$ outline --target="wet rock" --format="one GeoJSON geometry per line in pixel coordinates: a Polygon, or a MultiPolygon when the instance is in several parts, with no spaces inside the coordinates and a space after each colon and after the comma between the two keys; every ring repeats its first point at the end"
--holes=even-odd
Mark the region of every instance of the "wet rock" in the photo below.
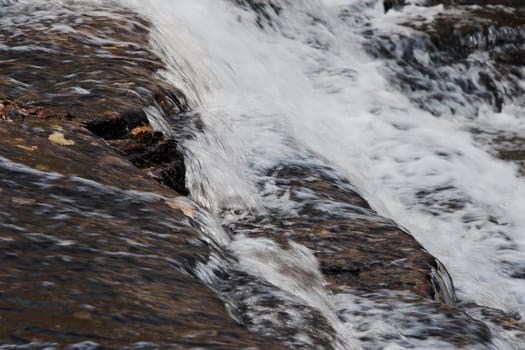
{"type": "Polygon", "coordinates": [[[333,287],[347,285],[370,292],[380,289],[405,291],[429,298],[433,298],[436,292],[433,288],[431,280],[432,270],[437,268],[436,260],[409,234],[401,229],[392,221],[376,214],[364,199],[355,192],[349,183],[330,174],[330,170],[321,168],[308,168],[297,165],[281,166],[270,173],[276,180],[276,186],[284,193],[290,193],[291,197],[297,199],[302,191],[308,191],[310,199],[299,201],[302,205],[294,211],[294,215],[286,216],[276,213],[277,221],[273,221],[272,217],[264,218],[262,222],[231,225],[233,230],[270,237],[284,245],[289,240],[305,245],[313,251],[320,263],[321,270],[333,287]],[[333,212],[322,208],[325,207],[333,207],[333,212]],[[270,226],[271,230],[261,229],[270,226]]]}
{"type": "Polygon", "coordinates": [[[268,282],[242,272],[233,270],[228,272],[227,277],[216,285],[219,292],[228,303],[231,312],[249,329],[260,334],[270,336],[292,349],[337,349],[339,345],[336,331],[320,310],[313,307],[293,294],[279,289],[268,282]]]}
{"type": "Polygon", "coordinates": [[[103,115],[94,119],[90,120],[85,123],[86,128],[95,134],[105,139],[116,139],[125,137],[132,129],[140,126],[149,125],[147,117],[143,110],[138,110],[136,111],[125,111],[121,113],[115,112],[107,112],[103,115]]]}
{"type": "Polygon", "coordinates": [[[404,6],[405,5],[405,1],[403,0],[384,0],[383,3],[384,11],[386,14],[389,10],[394,9],[398,9],[404,6]]]}
{"type": "Polygon", "coordinates": [[[168,87],[156,86],[154,92],[154,98],[164,113],[166,115],[170,116],[179,113],[188,112],[189,110],[188,102],[183,92],[176,88],[172,87],[168,87]]]}
{"type": "Polygon", "coordinates": [[[162,184],[167,186],[184,195],[190,194],[185,185],[185,170],[184,157],[177,141],[167,138],[161,131],[154,131],[149,122],[146,115],[143,111],[137,112],[128,111],[123,113],[107,113],[103,116],[96,118],[85,123],[86,127],[95,134],[106,139],[116,150],[137,167],[144,170],[153,178],[162,184]]]}
{"type": "Polygon", "coordinates": [[[69,345],[64,349],[69,350],[98,350],[103,348],[97,343],[89,341],[85,341],[85,342],[78,343],[70,345],[69,345]]]}
{"type": "Polygon", "coordinates": [[[523,105],[523,87],[521,83],[523,77],[521,53],[525,45],[525,17],[523,2],[499,0],[436,1],[418,2],[419,6],[445,5],[437,14],[427,21],[416,15],[412,18],[408,15],[402,25],[412,29],[412,33],[369,33],[370,41],[366,44],[370,53],[375,56],[387,60],[387,65],[391,72],[391,81],[396,85],[420,107],[429,111],[437,116],[460,113],[472,118],[476,116],[480,107],[486,104],[491,105],[496,112],[500,112],[505,104],[513,102],[523,105]]]}
{"type": "MultiPolygon", "coordinates": [[[[6,93],[0,109],[0,173],[0,244],[2,249],[0,268],[1,319],[0,340],[4,348],[48,349],[46,343],[30,343],[34,338],[49,340],[52,348],[88,349],[93,348],[249,348],[282,349],[278,342],[247,330],[233,319],[216,293],[201,283],[196,268],[208,262],[212,250],[208,241],[204,241],[194,222],[195,208],[177,202],[175,191],[185,194],[183,156],[177,141],[152,127],[145,111],[183,124],[188,108],[186,99],[180,91],[158,79],[155,73],[161,66],[160,59],[149,49],[148,24],[128,11],[116,14],[114,7],[90,10],[91,15],[78,19],[79,10],[63,5],[52,22],[43,15],[35,24],[31,20],[8,27],[0,27],[6,49],[0,50],[3,65],[0,83],[6,93]],[[44,58],[38,49],[25,55],[14,54],[18,46],[40,47],[53,45],[44,58]],[[53,29],[61,23],[72,28],[69,33],[54,36],[53,29]],[[11,40],[12,31],[26,33],[18,40],[11,40]],[[22,83],[12,85],[13,78],[22,83]],[[76,64],[63,64],[73,59],[76,64]]],[[[31,5],[22,4],[5,11],[33,13],[31,5]]]]}
{"type": "Polygon", "coordinates": [[[462,306],[470,316],[483,321],[500,332],[505,333],[504,331],[510,332],[515,337],[525,342],[525,324],[519,315],[504,312],[500,310],[471,303],[469,303],[462,306]]]}
{"type": "Polygon", "coordinates": [[[475,50],[485,50],[497,48],[500,53],[508,48],[512,49],[524,43],[525,36],[524,31],[525,21],[523,18],[523,10],[517,9],[510,11],[504,8],[476,8],[463,9],[458,15],[446,12],[428,25],[422,25],[414,24],[415,28],[430,34],[433,42],[438,48],[454,54],[454,59],[461,58],[469,54],[475,50]]]}
{"type": "Polygon", "coordinates": [[[433,347],[446,348],[452,346],[462,348],[471,346],[482,349],[489,349],[491,345],[492,333],[488,326],[455,307],[433,303],[419,297],[387,291],[372,293],[353,292],[351,296],[343,292],[336,296],[340,301],[350,297],[354,304],[346,302],[347,308],[340,310],[340,317],[346,321],[361,324],[356,331],[357,335],[362,341],[365,349],[375,349],[384,346],[385,339],[397,346],[418,348],[418,341],[421,341],[420,348],[425,347],[427,339],[433,339],[433,347]],[[379,323],[396,325],[395,330],[391,331],[388,327],[376,327],[379,323]],[[411,340],[407,344],[406,340],[411,340]]]}
{"type": "Polygon", "coordinates": [[[273,26],[272,17],[279,14],[282,10],[282,8],[277,1],[271,0],[233,0],[236,4],[244,8],[249,9],[255,12],[256,16],[256,23],[262,28],[268,25],[273,26]]]}
{"type": "Polygon", "coordinates": [[[78,18],[82,4],[69,3],[46,8],[32,3],[17,3],[3,9],[3,18],[16,18],[21,13],[30,14],[48,10],[52,16],[28,17],[26,21],[13,21],[0,26],[0,36],[4,45],[0,51],[0,89],[8,100],[23,100],[25,106],[43,107],[65,116],[71,111],[81,120],[90,119],[105,112],[110,108],[116,111],[139,111],[143,106],[155,105],[168,115],[188,110],[187,101],[182,93],[159,78],[156,73],[162,66],[161,59],[151,50],[148,34],[150,24],[129,10],[122,8],[117,9],[110,4],[101,4],[88,15],[78,18]]]}
{"type": "Polygon", "coordinates": [[[458,6],[456,5],[465,6],[473,5],[477,6],[498,5],[506,6],[519,7],[525,6],[524,2],[520,0],[426,0],[425,3],[428,6],[432,6],[442,4],[448,6],[458,6]]]}
{"type": "MultiPolygon", "coordinates": [[[[0,343],[25,346],[35,339],[60,348],[93,348],[97,342],[103,348],[131,348],[138,343],[153,342],[162,347],[244,348],[248,347],[278,349],[283,348],[270,339],[257,336],[236,323],[229,315],[220,299],[194,276],[195,265],[207,263],[210,253],[210,246],[201,240],[201,233],[192,226],[182,206],[167,205],[167,198],[173,201],[173,191],[148,179],[142,171],[119,157],[103,141],[73,122],[60,121],[60,125],[50,125],[49,120],[27,119],[23,121],[0,122],[0,273],[0,307],[3,327],[0,327],[0,343]],[[53,129],[59,129],[76,144],[65,148],[50,142],[46,137],[53,129]]],[[[42,349],[48,346],[28,345],[28,349],[42,349]]]]}
{"type": "Polygon", "coordinates": [[[144,112],[145,108],[153,109],[165,119],[180,113],[175,119],[180,120],[188,109],[186,100],[180,91],[162,81],[156,74],[163,64],[149,46],[148,23],[126,9],[116,10],[114,4],[90,9],[88,16],[80,3],[61,4],[54,9],[27,3],[16,3],[3,9],[2,18],[17,18],[24,12],[26,20],[0,25],[1,48],[0,53],[0,88],[3,92],[0,108],[0,308],[0,347],[5,349],[180,348],[240,349],[245,348],[283,349],[282,345],[269,338],[252,333],[233,319],[215,292],[200,282],[196,266],[208,262],[212,249],[193,222],[193,208],[177,203],[177,193],[147,177],[147,171],[156,172],[163,183],[172,187],[183,184],[184,166],[177,142],[152,129],[144,112]],[[50,16],[31,16],[49,10],[50,16]],[[140,169],[125,157],[145,168],[140,169]]]}
{"type": "MultiPolygon", "coordinates": [[[[522,108],[525,104],[523,80],[525,63],[525,3],[521,1],[505,0],[459,0],[455,1],[435,1],[417,2],[422,6],[442,5],[429,20],[421,20],[418,16],[410,17],[410,9],[405,10],[406,18],[402,24],[411,30],[404,33],[369,32],[368,52],[384,61],[392,83],[396,86],[420,108],[428,111],[437,116],[472,119],[496,113],[492,118],[498,118],[497,113],[506,113],[505,108],[522,108]]],[[[521,177],[525,174],[524,146],[520,136],[512,132],[503,134],[489,128],[485,130],[471,130],[474,138],[481,141],[492,155],[515,164],[521,177]]],[[[455,199],[451,206],[464,204],[455,199]]]]}
{"type": "MultiPolygon", "coordinates": [[[[188,102],[181,91],[160,79],[156,73],[162,66],[161,60],[151,49],[148,36],[149,23],[127,10],[115,10],[112,6],[93,9],[90,15],[77,20],[79,3],[60,7],[53,16],[17,22],[10,26],[0,26],[0,36],[5,37],[5,46],[0,52],[0,62],[11,62],[1,68],[0,85],[7,94],[0,110],[0,119],[44,118],[74,120],[95,134],[109,141],[134,164],[155,176],[162,183],[185,195],[189,192],[185,189],[183,156],[177,142],[151,132],[147,135],[133,135],[131,130],[150,125],[145,109],[154,110],[161,118],[179,120],[188,110],[188,102]],[[63,34],[55,28],[72,28],[63,34]],[[21,49],[30,51],[24,55],[18,54],[21,49]],[[129,140],[119,145],[113,140],[129,140]],[[38,50],[47,52],[44,58],[38,50]]],[[[16,16],[16,12],[31,13],[39,6],[28,4],[18,4],[7,9],[5,16],[16,16]]]]}
{"type": "MultiPolygon", "coordinates": [[[[452,282],[444,266],[424,249],[410,234],[392,221],[377,214],[346,180],[339,178],[330,168],[312,165],[296,164],[286,164],[267,172],[276,190],[270,196],[289,196],[297,205],[287,213],[277,210],[255,220],[242,219],[227,226],[232,232],[250,237],[268,238],[280,244],[284,250],[293,251],[293,244],[299,243],[314,253],[328,288],[338,298],[345,298],[348,292],[351,298],[361,297],[360,301],[348,315],[350,323],[373,326],[378,322],[393,322],[407,339],[438,339],[447,344],[460,347],[469,346],[488,347],[493,335],[483,318],[471,315],[457,302],[452,282]],[[357,316],[361,321],[352,322],[357,316]]],[[[289,266],[287,272],[291,276],[314,286],[313,277],[307,272],[289,266]]],[[[365,336],[364,343],[373,346],[376,333],[364,328],[358,331],[375,333],[372,339],[365,336]]],[[[273,260],[269,264],[276,267],[279,263],[273,260]]],[[[346,319],[344,309],[340,316],[346,319]]],[[[508,320],[509,314],[501,317],[508,320]]]]}

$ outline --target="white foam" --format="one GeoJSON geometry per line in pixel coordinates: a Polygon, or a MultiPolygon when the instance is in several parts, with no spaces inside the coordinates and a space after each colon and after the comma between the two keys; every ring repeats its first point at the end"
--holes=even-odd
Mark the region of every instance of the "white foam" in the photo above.
{"type": "MultiPolygon", "coordinates": [[[[230,3],[214,0],[160,1],[133,2],[152,18],[157,28],[156,43],[172,61],[172,70],[165,75],[176,83],[182,81],[194,95],[192,102],[206,126],[204,133],[185,145],[191,154],[188,178],[195,200],[216,212],[221,208],[256,210],[268,206],[257,184],[264,182],[264,171],[277,164],[314,156],[330,165],[350,180],[380,213],[393,218],[412,232],[423,245],[440,258],[451,272],[461,298],[511,311],[518,311],[525,317],[524,280],[510,278],[503,270],[502,260],[522,263],[525,252],[525,215],[525,185],[513,166],[493,158],[474,141],[467,129],[478,121],[461,122],[462,118],[437,118],[411,104],[409,100],[389,84],[384,75],[384,64],[367,56],[361,46],[363,27],[352,27],[338,19],[335,5],[348,4],[341,2],[324,4],[318,1],[286,2],[276,27],[261,31],[254,23],[254,14],[233,7],[230,3]],[[447,204],[451,199],[463,204],[449,211],[447,204]],[[429,190],[431,195],[420,195],[429,190]]],[[[382,21],[396,24],[403,14],[395,13],[384,16],[379,2],[366,13],[376,27],[382,21]]],[[[510,109],[497,119],[499,128],[513,127],[520,120],[510,109]]],[[[487,115],[479,120],[480,126],[495,122],[494,115],[487,111],[487,115]]],[[[443,8],[432,8],[428,16],[435,16],[443,8]]],[[[424,11],[411,6],[411,11],[424,11]]]]}

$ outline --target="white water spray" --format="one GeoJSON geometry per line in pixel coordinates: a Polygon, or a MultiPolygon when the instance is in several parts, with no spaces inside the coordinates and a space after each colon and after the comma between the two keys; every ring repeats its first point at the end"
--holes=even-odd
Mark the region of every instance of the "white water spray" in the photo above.
{"type": "MultiPolygon", "coordinates": [[[[169,59],[170,69],[165,75],[177,85],[185,86],[195,109],[205,123],[205,132],[185,145],[193,156],[189,158],[188,183],[195,200],[217,215],[226,210],[259,213],[268,208],[287,204],[287,198],[279,198],[269,203],[257,185],[264,181],[264,171],[280,163],[314,155],[350,180],[378,212],[406,227],[432,253],[442,260],[452,274],[460,298],[525,315],[525,280],[510,277],[505,268],[519,266],[525,259],[525,217],[521,214],[525,206],[525,185],[513,166],[493,158],[475,142],[466,128],[476,123],[483,128],[489,120],[510,120],[497,126],[514,125],[517,118],[509,108],[503,117],[489,113],[474,121],[462,121],[460,112],[456,118],[437,118],[411,104],[409,100],[390,85],[384,76],[382,62],[370,60],[362,48],[361,29],[339,19],[337,6],[355,3],[351,1],[319,1],[285,2],[276,28],[269,26],[265,32],[254,25],[254,14],[240,9],[225,1],[207,0],[138,2],[134,4],[154,20],[156,45],[169,59]],[[451,210],[449,203],[458,203],[451,210]]],[[[268,276],[259,264],[247,259],[245,243],[230,246],[252,272],[268,276]]],[[[380,2],[366,10],[377,28],[383,15],[380,2]]],[[[282,280],[274,276],[278,285],[282,280]]]]}

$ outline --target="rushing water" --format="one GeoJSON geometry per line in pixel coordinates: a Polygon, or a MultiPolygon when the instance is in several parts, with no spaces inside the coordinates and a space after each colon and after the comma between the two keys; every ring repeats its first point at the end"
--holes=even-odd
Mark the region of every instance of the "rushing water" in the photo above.
{"type": "MultiPolygon", "coordinates": [[[[184,142],[188,185],[192,199],[204,209],[197,212],[195,222],[214,252],[208,262],[199,261],[192,273],[219,294],[233,318],[255,332],[276,338],[292,348],[375,349],[436,349],[455,348],[464,341],[471,348],[523,349],[523,345],[508,331],[455,317],[433,302],[395,292],[382,291],[372,295],[347,287],[330,293],[313,251],[298,243],[288,242],[286,247],[260,231],[281,231],[286,239],[299,213],[313,203],[320,214],[350,220],[358,216],[348,202],[333,199],[284,177],[282,169],[306,169],[308,179],[328,178],[342,193],[356,191],[380,214],[407,228],[450,271],[459,300],[497,308],[525,317],[525,201],[525,185],[515,165],[493,158],[490,141],[472,136],[473,129],[524,136],[524,126],[519,117],[523,110],[510,102],[499,113],[484,105],[472,108],[472,99],[436,84],[436,92],[454,95],[439,101],[425,95],[426,107],[416,103],[417,92],[403,94],[390,78],[403,69],[394,63],[371,58],[365,48],[375,44],[369,33],[385,36],[408,32],[398,24],[416,15],[429,19],[444,8],[415,8],[384,14],[382,1],[334,0],[275,0],[262,14],[228,0],[122,0],[113,6],[128,5],[153,23],[152,43],[170,67],[161,75],[185,92],[196,116],[205,125],[184,142]],[[446,326],[457,321],[467,334],[464,339],[446,331],[446,326]],[[484,326],[491,328],[493,338],[483,339],[484,326]],[[443,111],[439,117],[429,111],[443,111]]],[[[464,74],[451,65],[450,74],[457,77],[464,74]]],[[[424,52],[419,52],[421,62],[430,62],[424,52]]],[[[86,11],[97,1],[85,1],[86,11]]],[[[443,301],[454,303],[452,295],[443,301]]],[[[472,310],[473,317],[484,319],[472,310]]],[[[169,123],[161,122],[166,131],[169,123]]]]}
{"type": "MultiPolygon", "coordinates": [[[[194,0],[141,2],[135,6],[149,15],[156,27],[156,43],[171,64],[171,70],[165,72],[167,78],[185,87],[205,125],[205,131],[186,143],[189,165],[188,182],[193,198],[226,224],[275,209],[287,214],[301,204],[285,193],[271,195],[274,180],[267,171],[279,165],[300,161],[307,164],[328,166],[350,181],[376,210],[406,227],[423,245],[444,262],[453,277],[459,298],[525,315],[525,281],[522,277],[525,266],[524,228],[525,185],[513,165],[490,156],[490,146],[472,136],[471,128],[516,132],[524,130],[518,106],[506,105],[500,114],[484,107],[472,118],[468,99],[454,96],[453,112],[439,118],[413,104],[387,80],[388,69],[381,59],[372,59],[364,51],[367,31],[385,33],[403,30],[396,24],[409,17],[409,12],[384,15],[381,1],[275,1],[281,9],[279,15],[267,7],[268,18],[259,16],[258,26],[254,11],[246,11],[229,1],[194,0]],[[344,6],[351,6],[344,19],[340,14],[344,6]]],[[[321,294],[303,296],[304,289],[267,266],[272,259],[281,260],[280,253],[269,254],[273,243],[238,235],[229,247],[239,259],[244,269],[267,280],[285,290],[291,290],[308,304],[324,311],[345,308],[321,294]]],[[[315,274],[315,259],[286,257],[315,274]]],[[[443,7],[419,10],[419,15],[432,16],[443,7]]],[[[338,320],[334,327],[352,328],[338,320]]],[[[438,91],[444,94],[457,92],[438,91]]]]}

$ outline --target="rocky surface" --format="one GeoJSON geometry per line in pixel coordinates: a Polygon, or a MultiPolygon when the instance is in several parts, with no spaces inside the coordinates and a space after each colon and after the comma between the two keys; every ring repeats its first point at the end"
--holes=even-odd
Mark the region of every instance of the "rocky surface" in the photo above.
{"type": "Polygon", "coordinates": [[[429,21],[417,18],[404,24],[417,31],[409,35],[401,34],[389,37],[381,36],[369,46],[369,50],[374,56],[393,60],[390,66],[396,72],[393,81],[421,107],[437,115],[454,113],[460,111],[473,118],[478,112],[480,105],[488,104],[496,111],[501,111],[503,104],[513,101],[523,93],[520,81],[523,77],[522,66],[522,55],[524,40],[524,16],[522,7],[513,8],[488,6],[447,6],[442,12],[429,21]],[[462,75],[456,75],[455,71],[461,71],[462,75]]]}
{"type": "MultiPolygon", "coordinates": [[[[454,296],[437,296],[431,282],[433,271],[437,269],[437,262],[411,235],[401,229],[392,221],[378,215],[371,209],[366,201],[354,191],[349,183],[337,177],[327,169],[290,164],[276,169],[268,175],[278,178],[275,184],[279,193],[290,193],[293,199],[299,198],[306,191],[312,199],[298,200],[301,206],[290,215],[284,216],[280,213],[274,214],[278,221],[273,221],[271,215],[256,223],[242,228],[251,234],[257,233],[271,238],[284,244],[289,240],[305,245],[311,249],[319,260],[324,275],[335,286],[343,284],[367,291],[375,291],[383,289],[404,291],[429,298],[450,299],[454,296]],[[331,206],[335,207],[332,212],[325,209],[331,206]]],[[[236,232],[240,228],[234,224],[236,232]]]]}
{"type": "Polygon", "coordinates": [[[188,191],[185,186],[185,170],[183,154],[178,146],[178,142],[159,131],[155,131],[149,122],[146,113],[141,111],[129,111],[122,113],[107,113],[84,124],[88,130],[107,140],[110,145],[138,168],[147,170],[148,174],[160,183],[173,189],[183,195],[187,195],[188,191]]]}
{"type": "MultiPolygon", "coordinates": [[[[148,45],[148,23],[127,11],[121,13],[102,7],[91,15],[78,16],[76,8],[63,6],[51,16],[10,23],[17,16],[8,12],[0,27],[3,45],[0,49],[0,89],[5,92],[0,105],[0,320],[0,342],[4,344],[31,344],[28,348],[64,347],[75,343],[77,349],[181,347],[281,349],[283,344],[299,344],[293,348],[309,348],[304,343],[295,343],[297,310],[306,310],[301,329],[311,336],[313,348],[329,348],[334,341],[334,331],[318,310],[294,300],[283,307],[273,293],[277,286],[232,268],[217,269],[213,289],[203,283],[197,267],[205,266],[217,255],[234,265],[235,259],[203,233],[194,205],[180,197],[188,192],[184,185],[184,159],[180,141],[159,126],[159,115],[168,125],[184,117],[188,109],[183,93],[161,80],[156,73],[163,65],[148,45]],[[253,311],[253,298],[266,307],[253,311]]],[[[335,294],[348,291],[379,304],[404,303],[413,322],[424,323],[429,313],[442,316],[440,324],[432,324],[418,333],[407,333],[411,338],[438,337],[457,346],[487,344],[491,336],[490,328],[476,319],[480,313],[492,314],[495,325],[521,331],[523,326],[510,316],[486,308],[458,305],[446,269],[404,230],[390,220],[378,215],[348,182],[334,175],[332,169],[302,163],[281,165],[269,172],[278,194],[289,193],[300,204],[292,213],[272,212],[260,218],[241,220],[228,226],[228,233],[270,238],[289,250],[292,241],[308,247],[316,255],[329,290],[335,294]]],[[[242,1],[242,5],[257,11],[261,27],[268,21],[264,11],[281,11],[270,2],[242,1]]],[[[368,317],[366,308],[353,311],[353,317],[368,317]]],[[[25,4],[28,14],[48,10],[25,4]]],[[[303,273],[289,268],[283,272],[294,276],[303,273]]],[[[5,11],[21,11],[17,4],[5,11]]]]}
{"type": "Polygon", "coordinates": [[[278,2],[271,0],[233,0],[235,3],[245,9],[253,10],[256,15],[256,22],[259,26],[259,27],[263,28],[267,25],[272,25],[272,15],[278,15],[282,9],[278,2]]]}
{"type": "MultiPolygon", "coordinates": [[[[368,49],[374,56],[387,59],[387,64],[391,73],[391,79],[413,102],[437,116],[449,116],[458,113],[460,117],[475,119],[487,108],[492,111],[498,113],[511,106],[522,108],[525,104],[523,87],[525,47],[525,9],[523,1],[505,0],[429,0],[420,2],[418,6],[425,6],[440,9],[436,15],[429,19],[415,17],[401,24],[413,30],[410,34],[382,35],[372,35],[368,49]]],[[[518,140],[517,135],[502,134],[496,130],[477,130],[471,130],[475,138],[482,139],[493,146],[490,152],[495,156],[504,160],[516,162],[523,174],[523,145],[519,142],[513,143],[508,140],[518,140]]],[[[403,11],[404,2],[394,2],[387,0],[384,5],[393,11],[403,11]]]]}
{"type": "Polygon", "coordinates": [[[90,341],[94,348],[127,348],[141,349],[168,347],[245,348],[249,346],[280,349],[280,345],[249,332],[230,317],[222,301],[193,275],[193,269],[198,262],[206,263],[211,251],[200,232],[191,226],[191,207],[177,201],[174,192],[152,181],[87,130],[75,124],[59,120],[29,120],[0,123],[0,277],[0,342],[4,344],[33,344],[34,348],[55,348],[90,341]],[[60,132],[67,144],[53,142],[49,136],[60,132]]]}
{"type": "Polygon", "coordinates": [[[101,5],[88,14],[78,15],[80,5],[50,6],[17,3],[3,9],[0,33],[2,44],[0,48],[0,88],[4,99],[20,101],[27,106],[45,106],[64,116],[73,111],[78,120],[107,112],[109,108],[118,111],[141,109],[145,105],[154,104],[165,95],[171,99],[160,105],[176,112],[187,109],[183,94],[156,76],[156,72],[164,66],[161,61],[152,51],[149,44],[148,23],[136,15],[124,9],[114,9],[112,4],[101,5]],[[21,17],[21,13],[29,14],[21,17]]]}
{"type": "MultiPolygon", "coordinates": [[[[488,349],[492,336],[492,329],[506,329],[517,331],[520,336],[525,337],[525,327],[516,316],[476,305],[463,306],[456,298],[450,278],[443,265],[431,255],[408,233],[392,221],[378,215],[347,181],[340,178],[329,168],[299,163],[278,167],[267,175],[277,179],[272,185],[277,189],[269,195],[286,196],[300,204],[288,213],[274,211],[258,220],[239,221],[229,225],[230,230],[253,237],[269,238],[280,243],[283,249],[292,249],[290,241],[306,246],[315,254],[328,287],[335,295],[349,293],[359,296],[360,300],[352,311],[350,319],[388,320],[403,329],[403,337],[410,339],[440,339],[445,343],[460,347],[474,345],[488,349]],[[440,321],[428,321],[429,314],[440,321]],[[376,307],[382,309],[384,313],[378,316],[376,307]],[[489,314],[499,316],[495,317],[484,317],[489,314]]],[[[307,280],[311,279],[307,273],[291,269],[291,275],[298,274],[307,280]]],[[[362,331],[370,331],[374,321],[364,322],[362,331]]],[[[374,343],[367,336],[363,336],[363,341],[374,350],[374,343]]],[[[341,310],[342,318],[347,310],[341,310]]]]}
{"type": "Polygon", "coordinates": [[[239,348],[282,349],[279,343],[249,331],[233,319],[218,296],[195,275],[196,265],[207,263],[212,251],[210,243],[194,225],[194,207],[177,199],[184,190],[184,170],[181,151],[173,137],[151,126],[151,113],[167,119],[187,110],[183,94],[155,76],[162,64],[149,48],[148,24],[128,11],[108,14],[109,8],[94,9],[93,15],[78,15],[83,9],[65,6],[53,9],[48,17],[39,12],[50,10],[25,4],[16,4],[4,10],[0,32],[2,38],[0,88],[3,92],[0,111],[0,347],[93,349],[106,348],[146,349],[153,348],[239,348]],[[34,14],[17,21],[24,12],[34,14]]]}

